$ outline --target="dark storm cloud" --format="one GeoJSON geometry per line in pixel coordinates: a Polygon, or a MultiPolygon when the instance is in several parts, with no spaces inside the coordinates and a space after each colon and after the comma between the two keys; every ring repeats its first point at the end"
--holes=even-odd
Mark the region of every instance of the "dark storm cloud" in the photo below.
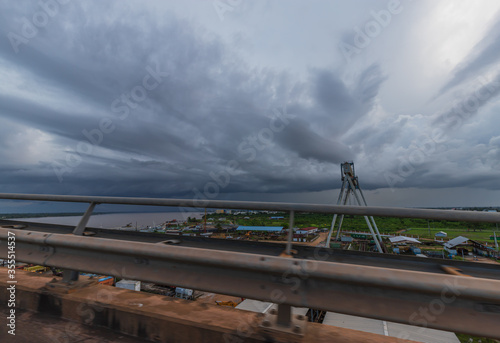
{"type": "MultiPolygon", "coordinates": [[[[42,94],[41,99],[24,92],[1,94],[0,109],[3,119],[50,135],[50,156],[38,156],[38,160],[15,163],[3,173],[2,186],[4,191],[156,196],[191,196],[194,188],[202,188],[232,159],[239,163],[239,170],[222,192],[272,192],[321,190],[326,186],[328,177],[323,173],[332,164],[337,164],[351,155],[349,148],[339,142],[339,134],[368,112],[382,80],[377,66],[365,69],[353,84],[346,84],[337,72],[319,69],[313,70],[308,83],[300,83],[284,72],[249,67],[239,55],[217,38],[207,37],[191,23],[169,15],[161,24],[149,21],[147,15],[109,5],[97,5],[111,17],[104,21],[94,14],[98,9],[79,3],[69,5],[43,30],[27,44],[19,46],[19,53],[15,54],[7,40],[1,41],[0,58],[7,64],[14,65],[23,81],[42,94]],[[271,114],[278,108],[290,108],[298,111],[272,139],[271,145],[257,151],[251,161],[238,148],[270,126],[271,114]],[[130,99],[130,91],[142,83],[148,67],[159,70],[164,77],[156,88],[148,92],[146,100],[129,105],[126,110],[115,110],[125,105],[124,94],[130,99]],[[99,132],[99,122],[106,117],[113,129],[111,133],[99,132]],[[333,131],[325,131],[310,124],[310,116],[320,120],[333,131]],[[94,145],[89,153],[78,152],[77,148],[81,143],[94,145]],[[21,182],[28,176],[29,182],[21,182]]],[[[2,25],[4,32],[20,28],[14,18],[30,14],[38,8],[14,5],[2,25]]],[[[27,150],[35,147],[18,147],[20,155],[27,150]]],[[[7,156],[7,152],[0,149],[0,155],[7,156]]]]}
{"type": "Polygon", "coordinates": [[[280,145],[287,148],[289,150],[297,153],[299,157],[306,159],[312,159],[321,162],[328,162],[337,164],[346,159],[348,159],[351,154],[348,148],[339,142],[333,141],[323,137],[312,131],[309,124],[303,120],[293,120],[283,133],[278,136],[277,140],[280,145]]]}
{"type": "MultiPolygon", "coordinates": [[[[366,189],[389,187],[383,175],[389,170],[397,174],[403,161],[409,160],[436,127],[445,128],[443,118],[462,118],[461,126],[446,129],[447,138],[414,165],[415,170],[395,187],[451,187],[469,185],[487,188],[487,183],[497,181],[500,150],[494,129],[497,121],[491,112],[497,98],[492,83],[480,86],[491,93],[488,99],[480,99],[466,117],[454,117],[456,104],[443,100],[443,107],[426,114],[414,107],[406,113],[392,112],[383,107],[399,94],[384,94],[384,84],[395,74],[384,58],[389,52],[377,55],[378,43],[393,50],[400,40],[383,43],[384,35],[374,40],[360,58],[347,67],[331,37],[292,33],[284,28],[279,44],[240,30],[260,18],[259,13],[228,13],[223,23],[212,13],[217,22],[208,28],[196,21],[205,15],[197,6],[191,13],[193,19],[187,19],[161,6],[169,7],[167,2],[138,3],[123,1],[119,3],[72,2],[60,7],[60,11],[26,43],[19,44],[17,54],[8,38],[8,33],[22,34],[23,16],[29,21],[40,8],[37,3],[11,2],[0,15],[0,75],[2,79],[0,95],[0,192],[14,192],[181,197],[192,197],[215,184],[221,197],[231,194],[267,194],[317,192],[333,189],[339,185],[339,162],[354,159],[366,189]],[[329,55],[311,62],[302,58],[301,51],[321,47],[330,44],[343,64],[331,63],[329,55]],[[300,72],[283,66],[289,59],[302,68],[300,72]],[[290,46],[296,49],[296,56],[286,56],[292,50],[280,51],[290,46]],[[152,4],[164,9],[156,11],[146,6],[152,4]]],[[[462,65],[449,87],[461,87],[469,74],[495,66],[498,35],[492,28],[491,39],[485,39],[462,65]]],[[[273,20],[258,30],[272,35],[276,24],[273,20]]],[[[350,31],[352,23],[345,21],[331,33],[350,31]]],[[[361,17],[375,6],[370,2],[363,2],[361,17]]],[[[388,36],[403,24],[395,21],[386,30],[388,36]]],[[[340,11],[359,7],[351,4],[334,8],[340,11]]],[[[265,11],[286,10],[274,5],[266,7],[265,11]]],[[[296,3],[291,2],[286,9],[293,10],[296,3]]],[[[336,21],[325,15],[328,24],[336,21]]],[[[288,18],[285,11],[280,18],[288,18]]]]}
{"type": "Polygon", "coordinates": [[[378,64],[373,64],[368,67],[360,70],[359,75],[355,77],[348,83],[342,80],[341,73],[328,70],[318,70],[314,71],[311,81],[313,97],[317,106],[306,116],[315,118],[323,128],[327,128],[330,134],[342,135],[371,110],[373,106],[373,102],[379,91],[381,86],[386,78],[383,74],[378,64]]]}

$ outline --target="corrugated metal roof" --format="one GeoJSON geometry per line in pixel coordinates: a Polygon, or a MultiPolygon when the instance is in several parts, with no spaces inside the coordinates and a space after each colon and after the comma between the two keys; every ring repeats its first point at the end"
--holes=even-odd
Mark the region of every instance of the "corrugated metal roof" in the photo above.
{"type": "Polygon", "coordinates": [[[265,226],[240,226],[235,230],[240,231],[282,231],[283,229],[283,227],[265,226]]]}
{"type": "Polygon", "coordinates": [[[402,236],[398,236],[394,237],[391,237],[388,239],[392,242],[390,243],[408,242],[416,243],[420,244],[421,242],[416,239],[410,237],[402,236]]]}
{"type": "Polygon", "coordinates": [[[444,244],[445,247],[448,248],[452,248],[458,245],[459,245],[463,244],[469,240],[468,238],[461,236],[460,236],[451,240],[444,244]]]}
{"type": "Polygon", "coordinates": [[[327,312],[324,319],[323,324],[366,332],[415,341],[425,343],[461,343],[454,333],[450,332],[425,328],[385,321],[336,313],[332,312],[327,312]]]}

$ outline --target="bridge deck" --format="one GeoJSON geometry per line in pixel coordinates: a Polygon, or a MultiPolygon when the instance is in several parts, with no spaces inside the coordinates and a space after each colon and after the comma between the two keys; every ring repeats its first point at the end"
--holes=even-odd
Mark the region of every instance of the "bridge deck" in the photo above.
{"type": "MultiPolygon", "coordinates": [[[[490,264],[465,261],[447,260],[431,258],[424,259],[420,257],[342,250],[313,247],[296,244],[292,247],[297,251],[296,258],[317,260],[367,266],[433,273],[444,274],[441,266],[445,264],[462,270],[464,274],[475,277],[500,280],[500,264],[490,264]]],[[[168,240],[177,241],[176,246],[228,251],[273,256],[279,256],[285,248],[285,244],[208,238],[188,236],[170,235],[155,233],[148,233],[95,228],[87,228],[87,230],[96,233],[95,237],[135,242],[156,243],[168,240]]],[[[19,225],[25,225],[24,230],[60,234],[71,234],[75,227],[70,226],[7,220],[0,220],[0,226],[19,225]]]]}

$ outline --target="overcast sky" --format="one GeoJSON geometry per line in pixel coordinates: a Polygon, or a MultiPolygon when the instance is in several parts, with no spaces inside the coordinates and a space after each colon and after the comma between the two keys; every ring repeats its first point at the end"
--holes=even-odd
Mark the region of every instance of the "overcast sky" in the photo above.
{"type": "MultiPolygon", "coordinates": [[[[500,2],[496,0],[403,0],[297,1],[291,0],[141,1],[75,1],[63,0],[21,1],[0,0],[0,192],[227,199],[335,203],[340,185],[340,162],[353,160],[369,204],[405,206],[500,206],[500,2]]],[[[4,202],[2,212],[13,212],[21,208],[18,203],[4,202]]],[[[50,205],[26,205],[23,209],[47,209],[50,205]]]]}

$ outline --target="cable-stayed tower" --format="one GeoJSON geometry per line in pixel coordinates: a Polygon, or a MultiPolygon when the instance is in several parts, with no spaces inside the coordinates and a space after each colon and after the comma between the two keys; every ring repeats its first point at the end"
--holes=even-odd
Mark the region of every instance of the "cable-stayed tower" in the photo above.
{"type": "MultiPolygon", "coordinates": [[[[337,203],[337,205],[346,205],[352,195],[359,206],[367,206],[366,200],[360,187],[358,177],[355,175],[354,162],[343,162],[341,165],[341,176],[342,184],[337,203]]],[[[383,253],[384,251],[381,244],[382,239],[377,226],[373,217],[364,216],[368,227],[379,252],[383,253]]],[[[326,247],[329,247],[331,238],[338,216],[336,213],[333,217],[331,226],[326,243],[326,247]]],[[[340,236],[342,224],[345,215],[340,215],[338,227],[336,235],[336,240],[338,240],[340,236]]]]}

